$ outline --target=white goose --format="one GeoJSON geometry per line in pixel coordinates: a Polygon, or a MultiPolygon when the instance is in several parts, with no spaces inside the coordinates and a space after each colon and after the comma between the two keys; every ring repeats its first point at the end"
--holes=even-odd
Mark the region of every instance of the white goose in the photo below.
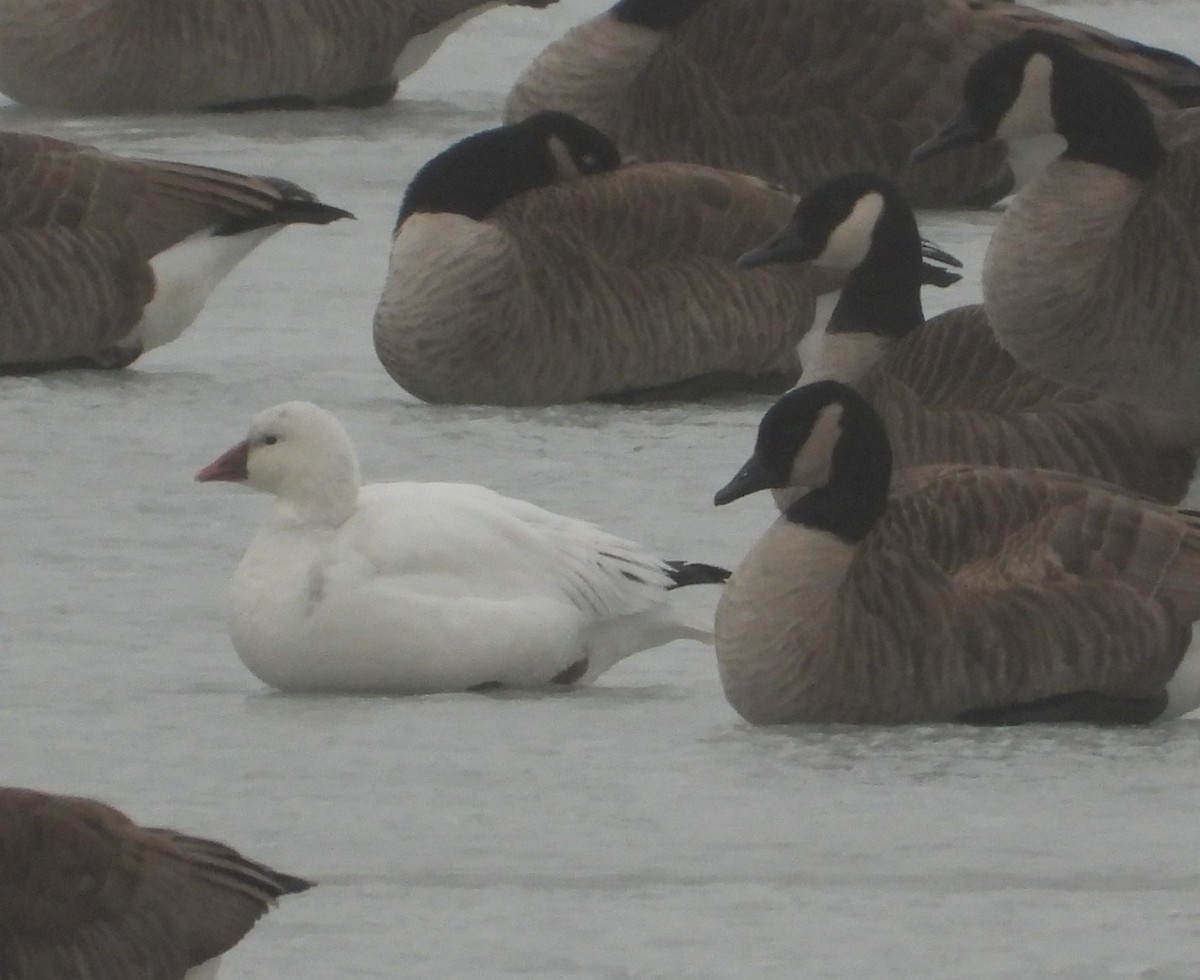
{"type": "Polygon", "coordinates": [[[712,566],[659,560],[635,545],[583,521],[559,515],[477,485],[403,482],[362,486],[353,445],[336,417],[309,402],[289,402],[265,410],[253,420],[248,436],[198,473],[195,479],[239,482],[277,496],[277,505],[252,542],[236,571],[230,632],[237,653],[256,677],[281,690],[411,694],[589,682],[630,654],[685,637],[711,642],[711,621],[690,622],[669,604],[667,591],[681,585],[723,582],[729,572],[712,566]]]}

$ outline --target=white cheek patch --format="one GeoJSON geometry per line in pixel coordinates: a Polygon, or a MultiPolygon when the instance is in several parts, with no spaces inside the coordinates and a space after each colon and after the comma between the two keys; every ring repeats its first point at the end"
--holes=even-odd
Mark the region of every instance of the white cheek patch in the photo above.
{"type": "Polygon", "coordinates": [[[798,487],[813,488],[825,485],[829,480],[833,451],[841,435],[841,422],[844,406],[835,403],[825,406],[820,412],[806,440],[793,463],[791,478],[791,485],[798,487]]]}
{"type": "Polygon", "coordinates": [[[821,267],[842,270],[850,270],[858,267],[865,258],[871,248],[873,231],[884,207],[883,195],[873,191],[861,197],[847,216],[833,229],[824,248],[813,264],[821,267]]]}
{"type": "Polygon", "coordinates": [[[1046,55],[1038,53],[1033,55],[1026,63],[1020,88],[1016,98],[997,126],[996,135],[1002,139],[1038,135],[1056,132],[1056,124],[1053,116],[1051,102],[1052,63],[1046,55]]]}
{"type": "Polygon", "coordinates": [[[548,140],[548,149],[555,162],[557,175],[560,180],[568,180],[580,177],[581,173],[565,143],[559,137],[551,136],[548,140]]]}

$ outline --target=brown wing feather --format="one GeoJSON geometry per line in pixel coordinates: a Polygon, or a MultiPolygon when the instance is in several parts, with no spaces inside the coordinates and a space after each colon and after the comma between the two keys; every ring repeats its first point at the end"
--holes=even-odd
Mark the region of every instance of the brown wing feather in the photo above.
{"type": "Polygon", "coordinates": [[[224,845],[166,831],[138,827],[120,812],[91,800],[3,787],[0,791],[0,974],[7,980],[59,980],[83,975],[93,980],[179,980],[189,968],[222,953],[236,943],[280,895],[304,890],[311,884],[245,859],[224,845]]]}
{"type": "Polygon", "coordinates": [[[1023,368],[996,343],[982,306],[969,306],[935,317],[896,345],[862,382],[862,391],[880,413],[889,432],[897,468],[955,461],[982,465],[1060,469],[1109,482],[1169,503],[1177,502],[1184,496],[1196,465],[1196,455],[1180,434],[1160,429],[1155,420],[1136,407],[1075,388],[1061,386],[1023,368]]]}
{"type": "Polygon", "coordinates": [[[1098,483],[1054,473],[949,466],[912,474],[892,497],[886,517],[865,541],[847,577],[833,641],[844,660],[842,682],[831,685],[827,699],[850,697],[859,720],[891,721],[955,717],[974,708],[1022,703],[1080,690],[1129,697],[1155,697],[1176,669],[1190,637],[1189,623],[1200,611],[1200,523],[1169,508],[1133,500],[1098,483]]]}
{"type": "MultiPolygon", "coordinates": [[[[567,400],[655,387],[716,372],[751,377],[777,373],[794,380],[799,368],[795,346],[810,327],[817,294],[835,288],[841,280],[828,272],[788,269],[738,270],[733,263],[740,254],[787,223],[795,199],[752,178],[684,164],[648,164],[550,187],[508,201],[489,220],[509,233],[530,276],[524,285],[535,297],[529,309],[500,332],[488,320],[490,340],[502,342],[497,380],[507,359],[520,358],[512,372],[537,378],[537,401],[567,400]]],[[[477,387],[473,397],[486,397],[477,387]]]]}
{"type": "Polygon", "coordinates": [[[1200,109],[1187,109],[1160,114],[1157,124],[1168,152],[1167,164],[1150,181],[1134,181],[1119,172],[1079,161],[1059,160],[1014,200],[991,240],[983,272],[984,297],[998,338],[1020,361],[1052,378],[1066,380],[1195,421],[1200,418],[1200,334],[1187,326],[1200,321],[1200,146],[1200,109]]]}
{"type": "Polygon", "coordinates": [[[131,331],[154,294],[154,278],[149,263],[159,252],[204,231],[228,233],[293,222],[326,223],[348,213],[317,202],[309,193],[284,182],[184,164],[123,159],[89,148],[45,137],[8,133],[0,135],[0,364],[43,365],[105,356],[106,350],[131,331]]]}
{"type": "Polygon", "coordinates": [[[957,204],[994,200],[1011,189],[1012,178],[999,143],[963,148],[914,165],[908,157],[957,107],[966,70],[987,49],[1032,27],[1062,34],[1130,74],[1147,96],[1159,105],[1200,92],[1200,70],[1184,60],[1039,11],[1000,0],[708,0],[677,28],[664,33],[656,48],[644,40],[634,43],[606,15],[572,32],[535,61],[510,95],[510,115],[524,115],[541,108],[568,108],[610,133],[625,152],[650,160],[684,160],[758,174],[800,192],[846,170],[872,170],[892,176],[916,205],[957,204]]]}

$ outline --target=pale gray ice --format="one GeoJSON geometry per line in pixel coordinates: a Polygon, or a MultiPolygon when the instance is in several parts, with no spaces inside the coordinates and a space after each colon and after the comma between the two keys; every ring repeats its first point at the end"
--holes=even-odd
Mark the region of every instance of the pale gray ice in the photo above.
{"type": "MultiPolygon", "coordinates": [[[[625,662],[592,688],[569,694],[400,698],[289,697],[270,693],[237,661],[223,626],[230,574],[270,501],[225,485],[194,484],[193,472],[241,437],[253,413],[282,399],[310,398],[337,413],[356,442],[367,478],[474,481],[601,524],[670,556],[733,565],[773,515],[767,497],[714,510],[710,497],[747,457],[766,398],[631,408],[595,406],[508,410],[425,406],[402,394],[375,361],[370,330],[399,198],[416,167],[456,138],[497,122],[505,91],[529,58],[570,24],[607,6],[606,0],[565,0],[545,12],[500,8],[469,24],[381,110],[74,120],[0,104],[0,127],[54,134],[125,154],[176,159],[289,178],[357,214],[358,221],[286,229],[235,270],[185,337],[120,372],[1,379],[0,783],[100,797],[144,821],[216,837],[320,887],[282,902],[225,961],[222,977],[291,980],[525,978],[720,980],[807,978],[1200,978],[1200,720],[1127,731],[1037,727],[995,731],[956,728],[752,730],[723,701],[710,649],[683,641],[625,662]]],[[[1044,0],[1043,6],[1200,57],[1195,0],[1044,0]]],[[[926,300],[929,313],[974,299],[992,214],[923,216],[924,233],[965,260],[967,280],[926,300]]],[[[682,601],[711,609],[717,590],[695,588],[682,601]]]]}

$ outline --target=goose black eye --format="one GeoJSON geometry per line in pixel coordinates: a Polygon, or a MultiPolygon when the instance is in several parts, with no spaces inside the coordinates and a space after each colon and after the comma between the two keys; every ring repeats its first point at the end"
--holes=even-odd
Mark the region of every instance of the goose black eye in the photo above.
{"type": "Polygon", "coordinates": [[[263,437],[263,444],[268,445],[275,445],[278,441],[278,437],[274,435],[268,435],[263,437]]]}

